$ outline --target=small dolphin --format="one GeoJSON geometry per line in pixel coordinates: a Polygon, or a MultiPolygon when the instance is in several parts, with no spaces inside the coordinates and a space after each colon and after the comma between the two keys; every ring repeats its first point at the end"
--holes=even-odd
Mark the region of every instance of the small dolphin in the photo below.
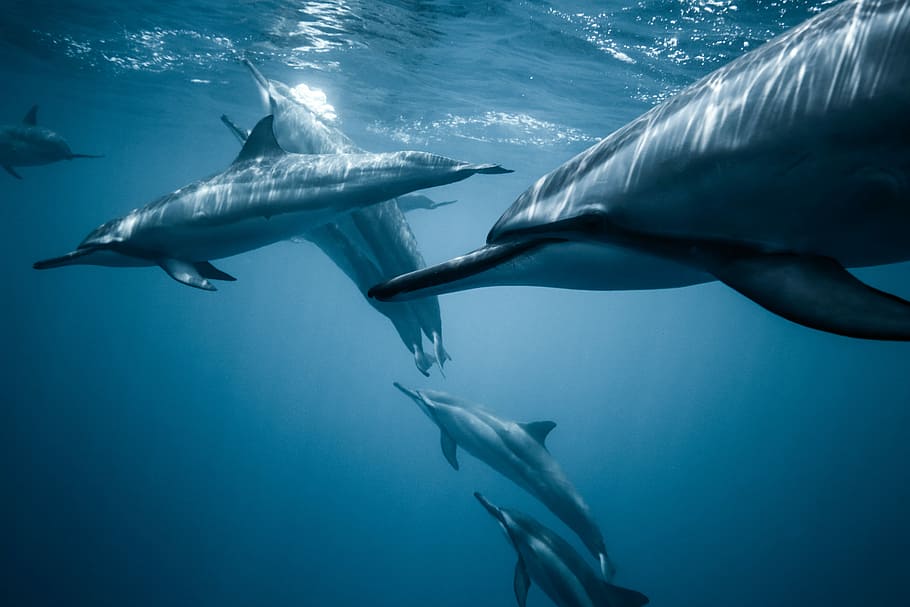
{"type": "Polygon", "coordinates": [[[540,179],[515,201],[487,235],[487,246],[442,264],[402,276],[371,289],[371,295],[384,300],[399,300],[491,285],[536,285],[578,289],[609,290],[669,288],[720,280],[775,314],[809,327],[846,336],[871,339],[910,340],[910,302],[866,286],[844,268],[888,264],[910,259],[910,31],[910,1],[847,1],[831,8],[703,78],[540,179]]]}
{"type": "Polygon", "coordinates": [[[210,260],[232,256],[299,235],[352,210],[416,190],[456,182],[477,173],[492,174],[509,172],[496,165],[470,164],[422,152],[401,152],[381,154],[307,155],[286,153],[278,144],[272,130],[273,116],[267,116],[257,124],[234,163],[223,172],[192,184],[98,227],[70,254],[34,263],[36,270],[75,264],[115,266],[161,266],[173,279],[193,287],[214,291],[211,280],[235,280],[212,265],[210,260]]]}
{"type": "Polygon", "coordinates": [[[49,129],[37,125],[37,116],[38,106],[34,105],[26,114],[21,124],[0,126],[0,164],[9,174],[18,179],[23,179],[13,167],[35,166],[48,164],[62,160],[71,160],[75,158],[102,158],[98,155],[74,154],[67,143],[60,135],[49,129]]]}
{"type": "Polygon", "coordinates": [[[395,386],[416,402],[421,409],[440,429],[442,453],[456,471],[459,467],[456,455],[458,445],[534,496],[576,533],[599,563],[604,579],[611,580],[616,571],[607,554],[602,534],[587,504],[546,448],[545,439],[556,423],[549,421],[522,423],[501,419],[476,405],[439,391],[409,389],[396,382],[395,386]]]}
{"type": "Polygon", "coordinates": [[[497,521],[518,555],[514,576],[513,587],[519,607],[525,607],[528,591],[533,579],[558,607],[638,607],[649,603],[649,599],[640,592],[613,585],[600,578],[587,564],[577,551],[562,538],[530,516],[519,511],[497,507],[476,491],[473,495],[497,521]]]}
{"type": "MultiPolygon", "coordinates": [[[[400,207],[401,203],[416,205],[434,202],[423,196],[409,197],[405,196],[354,212],[337,223],[336,237],[346,238],[354,251],[362,252],[377,265],[381,273],[380,280],[426,267],[416,239],[400,207]]],[[[345,134],[320,117],[319,108],[298,95],[284,83],[268,79],[249,61],[244,58],[243,63],[247,67],[275,118],[275,134],[280,145],[290,152],[311,154],[330,153],[364,153],[345,134]]],[[[441,369],[450,357],[443,346],[441,314],[437,297],[426,297],[408,304],[411,310],[406,316],[416,318],[427,338],[433,342],[436,359],[441,369]]],[[[337,259],[328,251],[323,249],[338,266],[349,265],[352,260],[337,259]]],[[[395,309],[385,306],[382,310],[396,314],[395,309]]],[[[365,292],[372,284],[357,285],[365,292]]],[[[230,129],[233,124],[223,116],[230,129]]],[[[420,360],[421,354],[415,351],[415,356],[420,360]]],[[[417,367],[425,373],[420,362],[417,367]]],[[[237,128],[234,124],[234,132],[239,136],[237,128]]]]}

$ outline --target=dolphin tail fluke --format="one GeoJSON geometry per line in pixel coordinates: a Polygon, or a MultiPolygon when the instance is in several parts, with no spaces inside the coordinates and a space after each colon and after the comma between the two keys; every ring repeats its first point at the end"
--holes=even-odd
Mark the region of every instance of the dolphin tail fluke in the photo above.
{"type": "Polygon", "coordinates": [[[442,340],[442,336],[437,332],[433,332],[433,343],[437,361],[441,372],[442,372],[445,362],[453,359],[451,357],[445,349],[442,340]]]}
{"type": "Polygon", "coordinates": [[[14,177],[15,178],[20,180],[24,179],[10,166],[8,165],[3,165],[4,170],[14,177]]]}
{"type": "Polygon", "coordinates": [[[603,607],[640,607],[649,603],[649,598],[640,592],[604,582],[606,600],[602,603],[603,607]]]}
{"type": "Polygon", "coordinates": [[[79,154],[70,154],[66,159],[69,160],[80,158],[86,158],[95,159],[104,158],[104,155],[79,154]]]}
{"type": "Polygon", "coordinates": [[[429,371],[436,362],[435,357],[431,354],[429,354],[420,348],[415,348],[414,353],[415,359],[415,363],[418,369],[425,377],[429,377],[429,371]]]}
{"type": "Polygon", "coordinates": [[[541,240],[488,245],[467,254],[433,266],[407,273],[375,286],[369,290],[368,296],[384,301],[403,301],[469,289],[500,284],[510,284],[493,272],[489,272],[524,253],[544,244],[549,241],[541,240]]]}
{"type": "Polygon", "coordinates": [[[790,254],[713,255],[705,264],[706,269],[721,281],[770,311],[796,323],[812,328],[849,337],[883,340],[910,341],[910,302],[866,285],[833,259],[819,256],[790,254]]]}

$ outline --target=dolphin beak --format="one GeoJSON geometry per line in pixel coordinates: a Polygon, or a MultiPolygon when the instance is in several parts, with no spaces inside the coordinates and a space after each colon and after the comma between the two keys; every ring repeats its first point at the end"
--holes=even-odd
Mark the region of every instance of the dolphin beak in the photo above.
{"type": "Polygon", "coordinates": [[[502,524],[502,515],[498,507],[497,507],[487,500],[482,494],[478,492],[474,492],[474,496],[489,513],[502,524]]]}
{"type": "Polygon", "coordinates": [[[393,382],[393,385],[406,395],[412,399],[429,418],[435,422],[435,418],[433,414],[433,410],[431,405],[419,391],[410,389],[397,382],[393,382]]]}
{"type": "Polygon", "coordinates": [[[40,270],[54,268],[78,263],[77,259],[96,251],[94,248],[84,248],[82,249],[78,249],[65,255],[35,262],[32,268],[40,270]]]}

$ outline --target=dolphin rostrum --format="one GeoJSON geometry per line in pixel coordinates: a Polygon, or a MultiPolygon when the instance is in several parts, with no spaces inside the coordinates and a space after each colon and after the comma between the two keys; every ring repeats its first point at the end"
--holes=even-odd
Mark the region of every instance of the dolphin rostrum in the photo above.
{"type": "Polygon", "coordinates": [[[352,210],[416,190],[456,182],[477,173],[494,174],[509,172],[497,165],[466,163],[427,153],[410,151],[380,154],[303,155],[286,153],[277,143],[272,128],[273,116],[267,116],[257,124],[237,158],[225,171],[182,188],[124,216],[99,226],[70,254],[34,263],[36,270],[75,264],[114,266],[161,266],[173,279],[198,289],[215,290],[210,280],[235,280],[229,275],[215,268],[209,261],[231,256],[296,236],[352,210]]]}
{"type": "Polygon", "coordinates": [[[454,469],[458,470],[457,447],[461,447],[534,496],[576,533],[591,553],[598,559],[604,580],[611,580],[616,570],[607,554],[602,534],[587,504],[545,446],[545,439],[556,424],[551,421],[520,423],[499,418],[478,406],[445,393],[431,390],[413,390],[396,383],[396,387],[416,402],[420,408],[440,429],[442,450],[446,459],[454,469]]]}
{"type": "Polygon", "coordinates": [[[495,506],[479,493],[475,492],[474,496],[497,521],[515,550],[518,557],[514,573],[513,588],[519,607],[525,607],[527,595],[532,579],[560,607],[638,607],[649,603],[649,599],[640,592],[610,584],[598,576],[571,545],[556,533],[525,513],[495,506]]]}
{"type": "MultiPolygon", "coordinates": [[[[304,237],[319,246],[333,261],[353,278],[349,270],[354,263],[370,263],[378,267],[381,280],[425,266],[412,231],[400,208],[403,203],[412,208],[424,208],[438,204],[425,196],[410,195],[357,211],[304,237]],[[337,257],[346,250],[356,255],[349,259],[337,257]],[[332,235],[316,233],[331,228],[332,235]],[[325,247],[326,243],[335,243],[342,246],[325,247]],[[347,239],[343,246],[338,239],[347,239]]],[[[299,153],[342,153],[363,152],[350,139],[321,116],[321,108],[283,83],[265,78],[251,62],[243,59],[275,119],[276,138],[287,151],[299,153]]],[[[403,323],[417,322],[423,332],[433,343],[440,370],[449,357],[442,344],[442,326],[438,300],[432,297],[413,302],[376,308],[392,321],[402,335],[403,323]]],[[[426,376],[434,358],[422,351],[422,341],[417,344],[406,343],[415,356],[417,367],[426,376]]],[[[222,119],[237,137],[243,138],[243,132],[224,115],[222,119]]],[[[356,285],[365,294],[374,283],[356,285]]],[[[365,269],[355,274],[363,277],[371,272],[365,269]]]]}
{"type": "Polygon", "coordinates": [[[888,264],[910,259],[910,79],[910,2],[893,0],[846,0],[701,79],[539,180],[516,200],[489,233],[485,247],[451,261],[392,280],[373,289],[370,294],[387,301],[493,285],[535,285],[601,290],[670,288],[718,279],[772,312],[805,326],[847,336],[873,339],[910,340],[910,302],[865,285],[843,268],[888,264]]]}
{"type": "MultiPolygon", "coordinates": [[[[350,246],[343,249],[365,253],[381,271],[381,280],[423,268],[425,264],[413,232],[399,205],[418,207],[437,204],[423,195],[401,197],[351,213],[335,223],[336,229],[330,239],[347,238],[350,246]]],[[[347,136],[321,116],[319,107],[284,83],[266,78],[248,59],[242,59],[275,118],[274,129],[279,144],[290,152],[310,154],[333,153],[364,153],[347,136]]],[[[443,346],[441,314],[437,297],[427,297],[408,303],[409,311],[386,306],[381,310],[400,316],[416,317],[426,337],[433,342],[436,359],[441,369],[450,357],[443,346]]],[[[334,258],[332,250],[322,249],[339,266],[349,265],[355,260],[334,258]]],[[[309,239],[321,247],[326,240],[326,235],[313,234],[309,239]]],[[[424,352],[420,350],[415,352],[418,369],[427,374],[420,362],[424,352]]],[[[365,294],[371,284],[358,285],[365,294]]],[[[395,323],[400,324],[405,319],[399,318],[395,323]]],[[[231,124],[223,117],[230,129],[231,124]]]]}
{"type": "Polygon", "coordinates": [[[37,104],[28,111],[21,124],[0,126],[0,164],[9,174],[18,179],[23,179],[14,169],[14,167],[34,166],[48,164],[62,160],[71,160],[75,158],[99,158],[103,156],[73,153],[65,140],[54,131],[37,125],[37,104]]]}

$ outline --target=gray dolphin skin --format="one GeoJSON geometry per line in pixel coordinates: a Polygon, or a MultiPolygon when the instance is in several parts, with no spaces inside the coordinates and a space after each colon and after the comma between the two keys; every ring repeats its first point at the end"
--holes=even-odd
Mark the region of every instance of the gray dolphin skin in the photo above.
{"type": "Polygon", "coordinates": [[[22,167],[44,165],[63,160],[71,160],[77,158],[102,158],[98,155],[74,154],[65,140],[58,133],[37,124],[38,105],[34,105],[26,114],[21,124],[0,126],[0,164],[9,174],[18,179],[22,179],[21,175],[13,169],[17,167],[22,167]]]}
{"type": "Polygon", "coordinates": [[[594,557],[598,559],[603,578],[610,581],[615,573],[615,567],[608,557],[602,534],[587,504],[545,446],[545,439],[556,424],[551,421],[521,423],[499,418],[477,405],[439,391],[410,389],[396,382],[395,386],[414,401],[427,416],[439,427],[443,454],[452,467],[458,471],[457,450],[459,446],[534,496],[576,533],[594,557]]]}
{"type": "Polygon", "coordinates": [[[513,587],[519,607],[525,607],[528,591],[533,579],[558,607],[639,607],[650,602],[641,592],[613,585],[600,578],[587,564],[574,548],[556,533],[525,513],[515,510],[497,507],[488,501],[482,494],[475,492],[474,496],[499,524],[518,556],[514,574],[513,587]]]}
{"type": "Polygon", "coordinates": [[[497,165],[470,164],[427,153],[410,151],[380,154],[329,154],[317,155],[289,154],[278,145],[272,129],[273,116],[267,116],[257,124],[234,163],[225,171],[192,184],[98,227],[70,254],[34,263],[36,270],[78,264],[113,266],[160,266],[175,280],[198,289],[215,290],[210,280],[235,280],[229,275],[213,267],[210,260],[232,256],[302,234],[345,213],[415,190],[456,182],[477,173],[492,174],[507,172],[497,165]]]}
{"type": "MultiPolygon", "coordinates": [[[[312,233],[303,236],[318,246],[351,277],[365,296],[369,287],[382,280],[425,267],[416,239],[399,205],[402,199],[408,206],[425,208],[437,204],[425,196],[401,196],[398,200],[388,200],[369,208],[358,210],[334,223],[330,234],[312,233]],[[378,268],[380,277],[364,284],[359,283],[351,272],[362,279],[378,268]]],[[[321,118],[316,107],[311,106],[284,83],[266,78],[248,59],[242,61],[248,69],[275,118],[274,129],[279,144],[291,153],[314,154],[365,153],[342,132],[321,118]]],[[[390,319],[401,335],[405,325],[415,322],[434,346],[435,360],[441,369],[450,357],[443,346],[441,314],[437,298],[430,297],[395,306],[386,305],[375,308],[390,319]]],[[[417,367],[425,376],[434,359],[423,352],[421,339],[416,344],[410,339],[404,341],[414,355],[417,367]]],[[[223,117],[230,129],[233,124],[223,117]]],[[[237,126],[231,128],[239,136],[237,126]]],[[[409,328],[406,333],[410,335],[414,332],[409,328]]]]}
{"type": "Polygon", "coordinates": [[[910,20],[910,1],[844,1],[715,71],[540,179],[514,202],[489,233],[485,247],[445,263],[393,279],[369,292],[382,300],[398,300],[492,285],[533,285],[592,290],[662,289],[720,280],[772,312],[805,326],[842,335],[867,339],[910,340],[910,302],[865,285],[844,268],[897,263],[910,257],[910,20]]]}

